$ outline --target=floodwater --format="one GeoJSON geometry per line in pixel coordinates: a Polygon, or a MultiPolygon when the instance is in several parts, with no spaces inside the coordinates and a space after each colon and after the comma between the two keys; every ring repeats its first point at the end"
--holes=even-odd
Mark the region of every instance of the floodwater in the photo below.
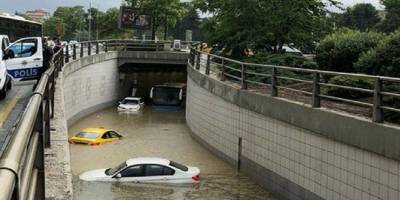
{"type": "Polygon", "coordinates": [[[142,114],[118,114],[115,108],[107,108],[81,120],[69,128],[70,135],[75,133],[84,128],[91,127],[105,127],[114,129],[124,136],[121,141],[97,146],[71,144],[71,165],[74,178],[74,199],[80,200],[137,199],[178,200],[219,200],[223,199],[248,200],[271,200],[276,199],[243,174],[237,173],[236,169],[215,156],[190,137],[188,128],[185,122],[185,112],[156,113],[147,107],[142,114]],[[201,171],[201,182],[197,184],[185,184],[181,185],[159,184],[117,183],[91,182],[80,181],[78,175],[85,171],[96,169],[113,167],[130,158],[146,156],[161,157],[173,160],[186,165],[199,167],[201,171]]]}

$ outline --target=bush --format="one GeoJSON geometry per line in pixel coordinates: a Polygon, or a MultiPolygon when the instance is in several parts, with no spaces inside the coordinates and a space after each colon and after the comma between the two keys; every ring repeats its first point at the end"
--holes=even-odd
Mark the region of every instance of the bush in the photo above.
{"type": "Polygon", "coordinates": [[[355,65],[355,69],[360,72],[375,75],[389,76],[400,77],[400,31],[397,31],[389,36],[384,40],[374,49],[369,51],[361,56],[357,63],[355,65]]]}
{"type": "MultiPolygon", "coordinates": [[[[373,79],[363,78],[344,76],[336,76],[332,78],[331,78],[328,83],[337,85],[354,87],[356,88],[369,89],[373,89],[374,87],[374,81],[373,79]]],[[[322,89],[322,93],[325,94],[332,96],[350,99],[355,99],[369,97],[372,95],[368,93],[367,93],[350,90],[333,87],[323,87],[322,89]]]]}
{"type": "Polygon", "coordinates": [[[282,54],[273,54],[263,53],[259,53],[254,56],[250,58],[245,58],[245,62],[253,63],[268,64],[274,65],[287,66],[296,68],[300,68],[315,69],[318,67],[317,63],[312,60],[306,58],[302,56],[291,54],[284,53],[282,54]]]}
{"type": "Polygon", "coordinates": [[[367,52],[378,45],[379,41],[383,38],[383,35],[378,33],[372,32],[363,32],[355,31],[347,29],[342,29],[324,38],[319,45],[316,50],[316,60],[318,64],[320,69],[329,71],[350,72],[357,72],[354,68],[354,63],[358,61],[359,57],[364,53],[367,52]]]}

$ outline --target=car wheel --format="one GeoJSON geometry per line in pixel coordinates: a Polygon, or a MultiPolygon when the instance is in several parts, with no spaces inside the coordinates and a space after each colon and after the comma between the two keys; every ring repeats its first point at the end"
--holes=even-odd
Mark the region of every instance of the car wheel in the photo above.
{"type": "Polygon", "coordinates": [[[9,80],[7,84],[7,90],[11,90],[12,88],[12,81],[9,77],[9,80]]]}
{"type": "Polygon", "coordinates": [[[7,90],[7,86],[4,86],[3,90],[0,90],[0,100],[4,99],[6,96],[7,90]]]}

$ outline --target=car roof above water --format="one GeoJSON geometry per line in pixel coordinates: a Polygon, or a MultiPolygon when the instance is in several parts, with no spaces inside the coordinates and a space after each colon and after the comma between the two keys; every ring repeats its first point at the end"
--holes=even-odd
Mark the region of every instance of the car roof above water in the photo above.
{"type": "Polygon", "coordinates": [[[110,131],[112,130],[107,128],[101,127],[99,128],[86,128],[81,131],[82,132],[87,132],[99,134],[109,131],[110,131]]]}
{"type": "Polygon", "coordinates": [[[168,165],[170,164],[170,160],[161,158],[151,157],[138,157],[140,158],[135,158],[127,160],[126,162],[128,166],[140,164],[155,164],[168,165]]]}
{"type": "Polygon", "coordinates": [[[126,97],[125,100],[141,100],[141,97],[126,97]]]}

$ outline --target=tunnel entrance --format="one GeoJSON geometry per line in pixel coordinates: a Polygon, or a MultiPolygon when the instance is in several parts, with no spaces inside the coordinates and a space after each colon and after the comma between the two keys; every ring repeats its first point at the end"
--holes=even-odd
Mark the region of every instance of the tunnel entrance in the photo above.
{"type": "Polygon", "coordinates": [[[168,64],[139,63],[127,63],[119,66],[120,79],[124,96],[132,96],[135,92],[134,96],[141,97],[145,99],[148,103],[150,100],[150,94],[151,88],[157,85],[162,85],[168,83],[182,83],[186,84],[187,78],[186,65],[168,64]]]}

